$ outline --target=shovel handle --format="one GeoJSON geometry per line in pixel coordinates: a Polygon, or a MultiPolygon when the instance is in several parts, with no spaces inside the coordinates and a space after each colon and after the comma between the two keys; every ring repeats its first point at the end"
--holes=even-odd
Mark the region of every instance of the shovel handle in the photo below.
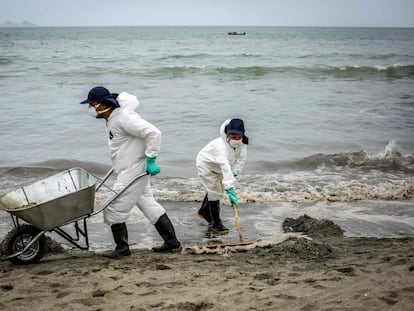
{"type": "Polygon", "coordinates": [[[238,213],[238,209],[236,205],[234,203],[232,206],[234,211],[236,224],[237,226],[238,233],[240,240],[240,242],[243,242],[242,234],[240,225],[238,213]]]}

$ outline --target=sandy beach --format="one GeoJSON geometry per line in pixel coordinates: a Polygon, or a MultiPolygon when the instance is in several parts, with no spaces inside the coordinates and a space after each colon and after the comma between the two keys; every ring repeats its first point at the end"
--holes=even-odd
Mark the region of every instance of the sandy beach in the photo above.
{"type": "MultiPolygon", "coordinates": [[[[161,25],[148,21],[154,1],[142,5],[142,1],[102,1],[91,10],[85,10],[88,1],[59,5],[33,0],[34,6],[13,7],[26,1],[8,1],[1,13],[20,19],[16,14],[39,13],[39,18],[53,18],[35,27],[0,27],[0,90],[2,107],[0,162],[0,196],[17,190],[23,203],[13,209],[27,207],[28,212],[59,225],[87,213],[89,250],[72,249],[70,244],[54,232],[47,233],[52,242],[43,258],[37,264],[19,265],[0,260],[0,311],[27,310],[33,311],[230,310],[414,310],[414,1],[404,1],[410,6],[399,7],[403,0],[389,1],[389,5],[379,5],[379,1],[342,1],[340,5],[323,5],[320,11],[314,1],[304,8],[293,5],[291,24],[283,22],[288,1],[264,1],[226,7],[224,0],[215,9],[204,0],[202,5],[193,5],[197,14],[188,14],[190,0],[181,8],[177,0],[154,12],[163,17],[161,25]],[[161,149],[156,158],[162,173],[151,177],[151,188],[173,223],[178,237],[186,247],[181,253],[161,254],[151,252],[151,247],[162,240],[156,228],[139,209],[134,207],[126,221],[132,255],[119,260],[105,259],[101,253],[114,247],[111,229],[104,221],[100,210],[114,193],[115,173],[101,188],[95,187],[95,205],[90,195],[82,197],[84,183],[92,190],[95,178],[102,179],[113,165],[105,121],[92,119],[85,105],[79,105],[92,87],[103,85],[115,93],[125,92],[137,96],[140,104],[136,111],[162,132],[161,149]],[[246,165],[234,185],[239,204],[240,225],[245,240],[269,241],[249,249],[196,254],[190,251],[199,243],[239,241],[234,212],[226,193],[222,192],[220,216],[230,233],[219,237],[210,233],[206,221],[196,216],[206,192],[194,165],[197,155],[208,142],[219,136],[220,125],[228,118],[242,118],[250,141],[246,165]],[[48,177],[81,167],[88,174],[72,175],[46,182],[48,177]],[[377,18],[389,16],[383,23],[369,23],[364,13],[377,18]],[[410,13],[410,22],[406,28],[398,12],[410,13]],[[34,205],[50,204],[50,212],[37,212],[34,205]],[[178,7],[188,16],[180,20],[172,9],[178,7]],[[235,16],[241,23],[229,23],[224,14],[235,16]],[[360,10],[345,10],[349,3],[357,3],[360,10]],[[229,31],[246,32],[245,36],[228,36],[229,31]],[[124,25],[128,13],[132,16],[130,26],[124,25]],[[176,18],[177,24],[169,25],[167,17],[176,18]],[[316,12],[328,18],[323,25],[316,12]],[[257,23],[246,21],[256,14],[257,23]],[[118,14],[123,23],[113,24],[118,14]],[[269,11],[269,20],[264,19],[264,10],[269,11]],[[331,11],[340,12],[337,21],[331,11]],[[353,18],[347,22],[341,18],[347,15],[353,18]],[[299,18],[309,12],[309,18],[299,18]]],[[[0,244],[13,228],[9,202],[5,208],[0,205],[0,244]]],[[[0,259],[10,251],[0,245],[0,259]]]]}
{"type": "Polygon", "coordinates": [[[7,310],[305,310],[411,310],[414,303],[414,237],[396,238],[354,238],[344,237],[336,230],[320,231],[312,218],[305,222],[299,223],[284,221],[285,228],[295,232],[300,226],[307,237],[291,238],[281,243],[240,252],[230,252],[223,254],[159,254],[146,249],[133,250],[132,256],[117,260],[109,260],[97,253],[75,250],[54,251],[46,256],[37,264],[17,266],[7,262],[0,262],[0,310],[7,310]]]}

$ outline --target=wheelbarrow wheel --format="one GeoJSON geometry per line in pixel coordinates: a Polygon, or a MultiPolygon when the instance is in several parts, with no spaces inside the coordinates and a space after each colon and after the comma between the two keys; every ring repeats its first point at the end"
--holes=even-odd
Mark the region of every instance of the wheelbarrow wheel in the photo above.
{"type": "MultiPolygon", "coordinates": [[[[23,250],[25,246],[37,236],[40,232],[40,230],[31,225],[26,224],[16,227],[7,234],[4,240],[3,247],[5,248],[3,252],[10,256],[19,252],[23,250]]],[[[46,240],[43,234],[39,239],[32,244],[25,252],[17,256],[8,259],[15,264],[23,265],[37,262],[44,256],[46,240]]]]}

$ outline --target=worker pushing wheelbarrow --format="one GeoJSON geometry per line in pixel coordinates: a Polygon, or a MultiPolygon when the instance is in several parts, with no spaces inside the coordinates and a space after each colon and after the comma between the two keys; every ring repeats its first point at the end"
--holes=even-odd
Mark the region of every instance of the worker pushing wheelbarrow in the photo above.
{"type": "Polygon", "coordinates": [[[0,197],[0,210],[10,213],[14,224],[14,229],[7,234],[3,243],[3,254],[7,254],[1,260],[9,260],[17,264],[27,264],[39,261],[44,255],[46,243],[45,232],[55,232],[73,245],[81,249],[89,249],[89,243],[87,225],[87,219],[103,211],[126,190],[140,178],[147,175],[147,172],[138,175],[134,178],[120,191],[116,192],[104,184],[112,173],[112,168],[102,180],[80,168],[72,168],[11,192],[0,197]],[[95,193],[100,189],[102,185],[111,190],[112,195],[102,206],[95,209],[95,193]],[[69,233],[67,228],[62,228],[73,223],[73,230],[69,233]]]}
{"type": "Polygon", "coordinates": [[[160,246],[152,249],[157,252],[173,252],[181,250],[181,244],[176,237],[174,228],[165,210],[154,198],[150,185],[149,175],[153,176],[161,172],[156,160],[160,151],[161,133],[155,126],[142,118],[135,111],[139,104],[137,97],[122,91],[120,94],[112,94],[105,87],[97,86],[89,91],[87,99],[80,103],[88,107],[88,112],[95,118],[105,120],[107,136],[114,172],[118,175],[112,189],[116,194],[99,209],[94,212],[94,197],[96,178],[82,170],[69,171],[34,184],[2,197],[0,208],[9,212],[14,216],[16,231],[8,237],[6,253],[10,259],[20,263],[36,261],[42,257],[44,249],[43,237],[46,231],[55,231],[77,247],[82,247],[75,241],[84,236],[86,247],[88,246],[86,219],[103,210],[105,223],[110,225],[116,248],[103,256],[114,259],[130,255],[126,221],[133,206],[137,205],[146,217],[154,226],[165,242],[160,246]],[[75,238],[66,233],[61,227],[71,222],[75,224],[75,238]],[[26,221],[30,226],[21,226],[17,223],[20,218],[26,221]],[[138,172],[146,172],[137,177],[138,172]],[[78,225],[83,221],[83,226],[78,225]]]}

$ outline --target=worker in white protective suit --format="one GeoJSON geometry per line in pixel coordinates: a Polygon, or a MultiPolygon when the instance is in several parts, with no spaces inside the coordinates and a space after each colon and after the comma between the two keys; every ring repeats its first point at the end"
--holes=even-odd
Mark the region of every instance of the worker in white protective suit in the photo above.
{"type": "Polygon", "coordinates": [[[207,193],[198,212],[199,217],[204,218],[215,232],[222,234],[228,233],[229,230],[222,223],[220,216],[220,199],[224,189],[230,200],[230,204],[238,206],[238,199],[234,190],[236,178],[243,168],[246,160],[248,139],[245,135],[244,121],[240,119],[228,119],[220,126],[220,136],[209,143],[198,153],[196,160],[196,166],[198,175],[207,192],[207,193]]]}
{"type": "Polygon", "coordinates": [[[149,175],[153,176],[161,172],[156,160],[160,151],[161,133],[155,126],[143,119],[134,111],[140,103],[136,97],[125,92],[118,94],[111,94],[108,89],[98,86],[90,90],[87,99],[80,104],[89,104],[88,111],[93,117],[106,120],[108,143],[114,171],[118,175],[112,190],[117,192],[124,188],[132,179],[145,171],[149,174],[140,178],[130,186],[104,210],[104,220],[111,228],[116,246],[115,250],[103,256],[110,258],[117,258],[130,255],[127,227],[125,223],[133,206],[137,205],[142,212],[155,227],[164,241],[162,246],[152,248],[156,252],[171,251],[177,251],[181,249],[181,243],[177,240],[174,228],[165,210],[154,198],[151,188],[149,175]]]}

